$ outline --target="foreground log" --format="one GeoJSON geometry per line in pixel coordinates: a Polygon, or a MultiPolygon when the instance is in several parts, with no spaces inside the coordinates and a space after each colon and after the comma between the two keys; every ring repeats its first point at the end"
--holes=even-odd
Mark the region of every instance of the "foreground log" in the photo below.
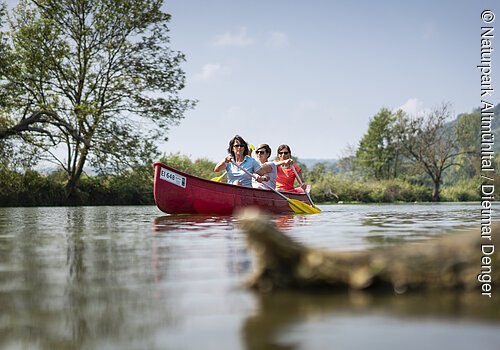
{"type": "MultiPolygon", "coordinates": [[[[344,290],[349,289],[362,290],[370,289],[389,290],[399,293],[419,289],[458,289],[469,290],[478,289],[487,296],[498,281],[500,271],[499,248],[495,250],[491,247],[498,246],[499,239],[492,233],[493,242],[481,239],[479,229],[464,233],[449,234],[439,238],[362,251],[346,252],[329,251],[307,247],[293,240],[277,229],[270,219],[255,210],[247,210],[239,215],[242,229],[247,233],[248,243],[256,258],[255,271],[248,281],[248,286],[263,291],[288,288],[320,288],[324,287],[344,290]],[[490,246],[489,250],[484,248],[481,244],[490,246]]],[[[491,230],[498,233],[500,225],[496,224],[491,230]]]]}

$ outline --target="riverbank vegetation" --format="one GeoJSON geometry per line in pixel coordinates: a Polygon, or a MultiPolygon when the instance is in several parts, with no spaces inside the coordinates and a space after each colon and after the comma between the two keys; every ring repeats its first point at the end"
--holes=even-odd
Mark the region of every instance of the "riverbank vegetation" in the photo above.
{"type": "MultiPolygon", "coordinates": [[[[453,201],[480,201],[479,187],[481,183],[479,171],[479,112],[459,115],[456,119],[446,122],[442,119],[439,125],[432,128],[434,137],[439,130],[444,141],[433,140],[428,136],[425,141],[439,146],[443,151],[430,153],[426,164],[406,156],[405,150],[396,137],[395,130],[402,130],[398,122],[401,112],[392,112],[383,108],[370,121],[367,131],[357,147],[335,163],[317,163],[309,168],[296,159],[312,189],[312,199],[319,203],[367,203],[453,201]],[[432,172],[433,168],[441,179],[437,185],[432,172]],[[432,153],[437,157],[433,160],[442,168],[432,166],[432,153]],[[448,156],[450,149],[455,153],[453,157],[448,156]],[[439,197],[435,197],[437,187],[439,197]]],[[[146,160],[119,172],[93,170],[93,174],[83,173],[71,196],[67,195],[67,174],[63,169],[47,172],[35,171],[20,153],[13,156],[0,164],[0,206],[102,205],[134,205],[153,204],[153,169],[151,160],[146,160]]],[[[213,172],[215,163],[207,159],[193,159],[183,154],[168,154],[158,159],[182,171],[208,179],[221,175],[213,172]]],[[[494,160],[494,168],[498,169],[500,163],[498,154],[494,160]]],[[[499,174],[492,174],[498,185],[500,178],[499,174]]],[[[495,116],[499,115],[500,105],[495,106],[495,116]]],[[[2,151],[9,150],[4,141],[2,151]]],[[[421,135],[423,131],[414,131],[415,135],[421,135]]],[[[493,129],[500,129],[495,123],[493,129]]]]}
{"type": "MultiPolygon", "coordinates": [[[[151,163],[133,168],[121,174],[109,174],[83,175],[76,188],[74,195],[68,200],[65,189],[66,175],[64,171],[54,171],[47,174],[30,169],[23,171],[17,171],[0,167],[0,206],[47,206],[70,205],[138,205],[153,204],[153,169],[151,163]]],[[[318,203],[353,203],[424,202],[432,201],[432,187],[424,182],[401,179],[369,180],[349,176],[344,173],[336,173],[330,168],[320,163],[309,169],[302,164],[306,178],[312,186],[312,199],[318,203]]],[[[219,174],[212,173],[215,163],[207,159],[192,160],[187,156],[179,154],[171,154],[159,160],[182,171],[209,179],[219,174]]],[[[472,201],[479,200],[479,178],[465,179],[443,185],[440,201],[472,201]]]]}

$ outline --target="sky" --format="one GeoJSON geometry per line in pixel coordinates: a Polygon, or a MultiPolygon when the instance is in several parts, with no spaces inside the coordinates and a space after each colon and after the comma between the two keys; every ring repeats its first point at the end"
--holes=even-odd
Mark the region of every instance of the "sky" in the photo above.
{"type": "MultiPolygon", "coordinates": [[[[169,141],[159,145],[164,154],[180,152],[193,158],[207,158],[217,162],[226,156],[229,140],[238,133],[251,144],[269,143],[275,157],[277,146],[283,143],[290,145],[293,154],[304,159],[334,159],[346,156],[348,147],[356,147],[367,130],[370,119],[383,108],[394,110],[401,108],[411,114],[431,109],[445,103],[450,103],[453,115],[469,112],[480,106],[480,39],[482,26],[499,26],[495,33],[500,37],[500,6],[493,0],[378,1],[360,0],[353,2],[334,0],[327,1],[263,0],[243,1],[231,0],[166,0],[163,9],[172,15],[170,26],[170,47],[185,54],[187,60],[181,66],[186,74],[186,86],[180,97],[198,100],[197,107],[186,112],[180,125],[172,127],[168,135],[169,141]],[[481,19],[482,10],[492,10],[499,18],[487,25],[481,19]]],[[[493,86],[500,78],[496,66],[500,67],[500,48],[493,53],[493,86]]],[[[500,85],[489,102],[499,103],[500,85]]],[[[500,47],[500,38],[494,38],[493,47],[500,47]]]]}
{"type": "MultiPolygon", "coordinates": [[[[483,10],[489,9],[499,16],[490,26],[500,25],[500,8],[495,1],[360,1],[284,1],[276,0],[232,1],[168,0],[163,8],[173,16],[170,25],[171,47],[184,53],[187,61],[182,65],[187,77],[186,86],[181,96],[199,101],[195,109],[187,112],[180,125],[171,129],[168,142],[161,146],[166,154],[179,152],[196,158],[206,157],[217,162],[225,156],[229,140],[237,133],[252,144],[269,143],[275,155],[278,144],[290,144],[294,155],[301,158],[332,159],[345,155],[348,146],[357,146],[368,127],[369,120],[383,107],[391,109],[402,108],[411,114],[450,102],[454,114],[469,112],[480,105],[480,73],[477,68],[480,58],[480,40],[483,10]]],[[[499,101],[500,86],[493,96],[494,103],[499,101]]]]}

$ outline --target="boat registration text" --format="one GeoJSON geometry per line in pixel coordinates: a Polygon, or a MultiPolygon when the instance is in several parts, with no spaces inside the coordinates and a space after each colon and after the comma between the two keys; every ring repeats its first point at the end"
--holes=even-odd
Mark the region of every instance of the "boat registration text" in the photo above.
{"type": "Polygon", "coordinates": [[[160,168],[160,178],[164,180],[172,183],[180,187],[186,188],[186,177],[180,175],[174,172],[168,170],[164,168],[160,168]]]}

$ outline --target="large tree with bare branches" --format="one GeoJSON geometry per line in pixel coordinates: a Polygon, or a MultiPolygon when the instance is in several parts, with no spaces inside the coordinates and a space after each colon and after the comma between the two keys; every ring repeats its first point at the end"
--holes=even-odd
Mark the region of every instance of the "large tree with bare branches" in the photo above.
{"type": "Polygon", "coordinates": [[[395,134],[399,141],[399,145],[407,159],[420,169],[422,169],[431,179],[433,183],[433,188],[432,197],[433,201],[439,201],[440,191],[444,171],[454,165],[459,165],[456,161],[456,157],[466,152],[460,149],[456,130],[452,129],[447,122],[450,116],[450,108],[448,104],[444,104],[435,108],[429,112],[414,116],[410,116],[402,111],[397,112],[397,120],[394,128],[395,134]]]}
{"type": "Polygon", "coordinates": [[[194,101],[179,98],[179,91],[184,87],[185,77],[180,65],[185,55],[169,48],[168,26],[170,15],[162,10],[163,0],[21,0],[1,34],[0,61],[0,130],[4,136],[25,135],[25,141],[35,146],[44,157],[58,163],[68,174],[67,190],[69,194],[73,191],[86,165],[91,165],[101,171],[118,171],[149,159],[155,155],[157,142],[165,140],[169,127],[179,122],[186,110],[194,106],[194,101]]]}

